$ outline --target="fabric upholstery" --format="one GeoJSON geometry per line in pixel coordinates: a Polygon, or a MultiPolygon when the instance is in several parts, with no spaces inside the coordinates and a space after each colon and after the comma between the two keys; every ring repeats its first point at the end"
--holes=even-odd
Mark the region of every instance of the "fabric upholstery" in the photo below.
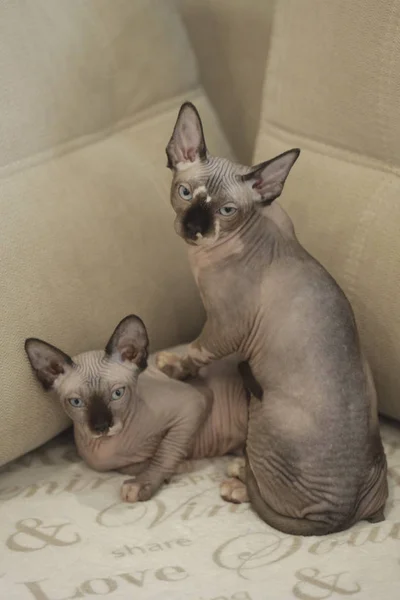
{"type": "Polygon", "coordinates": [[[147,321],[153,349],[190,339],[200,328],[204,314],[187,263],[184,244],[174,234],[168,196],[170,176],[165,166],[164,148],[182,100],[193,99],[201,110],[211,151],[232,157],[226,135],[239,159],[249,163],[262,107],[261,123],[254,163],[295,145],[303,149],[281,199],[294,221],[300,238],[312,253],[323,262],[342,285],[353,303],[365,346],[373,366],[383,413],[400,419],[400,319],[397,307],[399,254],[398,242],[400,145],[398,111],[400,2],[380,0],[278,1],[271,27],[274,0],[245,2],[178,0],[58,0],[17,1],[0,3],[0,239],[1,335],[0,346],[1,464],[46,441],[68,424],[59,409],[34,381],[22,350],[25,336],[41,337],[71,353],[102,346],[119,318],[135,311],[147,321]],[[202,87],[203,83],[219,115],[213,110],[202,87]]]}
{"type": "Polygon", "coordinates": [[[274,0],[217,0],[180,0],[181,12],[197,59],[202,82],[209,97],[219,114],[221,123],[238,160],[245,164],[250,164],[253,155],[261,109],[263,84],[267,59],[274,4],[274,0]]]}
{"type": "Polygon", "coordinates": [[[262,522],[248,504],[229,504],[219,497],[219,484],[225,478],[229,457],[193,462],[191,471],[175,477],[147,502],[131,505],[120,502],[120,486],[127,476],[115,472],[97,473],[85,466],[76,454],[73,442],[65,434],[3,468],[0,474],[0,536],[3,541],[1,558],[0,598],[7,600],[219,600],[398,600],[400,586],[399,551],[400,523],[400,425],[382,426],[382,436],[388,458],[392,499],[386,511],[386,520],[377,524],[361,523],[349,530],[323,537],[299,537],[281,533],[262,522]]]}
{"type": "Polygon", "coordinates": [[[1,139],[0,168],[48,149],[54,151],[60,144],[101,131],[133,118],[145,109],[196,88],[198,83],[196,65],[174,1],[154,0],[58,0],[20,0],[16,2],[2,1],[0,9],[0,68],[1,80],[0,93],[1,139]]]}
{"type": "Polygon", "coordinates": [[[119,319],[132,312],[139,314],[148,326],[152,350],[191,339],[199,331],[204,315],[187,261],[185,247],[173,231],[173,211],[169,203],[170,172],[166,169],[165,146],[171,133],[181,101],[192,98],[204,117],[210,142],[215,152],[231,155],[215,115],[198,82],[195,60],[174,3],[158,1],[42,1],[35,2],[5,2],[0,4],[0,75],[2,82],[0,93],[1,128],[0,145],[0,235],[1,243],[0,384],[1,388],[0,465],[48,440],[68,424],[58,405],[41,390],[31,373],[23,348],[25,337],[39,337],[74,355],[83,350],[103,347],[119,319]]]}
{"type": "Polygon", "coordinates": [[[398,33],[400,22],[400,2],[381,0],[339,0],[317,3],[312,0],[278,0],[264,90],[262,119],[255,157],[256,163],[291,147],[300,147],[303,151],[289,178],[281,202],[293,219],[300,238],[309,251],[323,263],[342,285],[353,304],[365,347],[372,364],[379,394],[380,410],[386,415],[400,419],[400,313],[398,299],[400,291],[400,249],[399,238],[400,208],[400,114],[398,109],[400,84],[400,39],[398,33]]]}

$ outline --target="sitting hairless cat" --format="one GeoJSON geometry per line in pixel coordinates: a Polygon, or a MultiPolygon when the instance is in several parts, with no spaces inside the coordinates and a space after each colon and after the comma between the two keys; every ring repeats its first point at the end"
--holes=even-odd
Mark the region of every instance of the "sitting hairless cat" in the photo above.
{"type": "Polygon", "coordinates": [[[188,383],[173,381],[152,365],[147,366],[148,338],[145,326],[139,317],[131,315],[119,322],[104,351],[89,351],[72,358],[50,344],[34,338],[26,340],[25,349],[36,376],[46,389],[52,389],[59,398],[65,411],[72,419],[78,453],[95,470],[116,470],[136,477],[123,482],[121,493],[122,499],[129,502],[149,499],[163,483],[180,470],[185,459],[217,456],[229,453],[243,453],[247,430],[248,409],[245,390],[237,368],[238,364],[233,356],[203,370],[197,378],[188,383]]]}
{"type": "Polygon", "coordinates": [[[157,356],[157,366],[174,379],[184,379],[212,361],[237,352],[243,362],[242,375],[251,395],[246,454],[235,478],[221,486],[225,499],[236,498],[241,485],[243,500],[247,494],[254,508],[267,523],[284,532],[301,535],[322,535],[343,530],[363,519],[373,522],[383,520],[387,491],[386,460],[380,437],[375,387],[369,366],[361,348],[353,311],[345,295],[331,276],[299,243],[291,220],[275,200],[281,193],[286,179],[301,151],[293,149],[254,167],[247,167],[211,155],[207,150],[200,115],[190,102],[181,107],[171,139],[167,147],[168,166],[173,172],[171,202],[176,213],[175,230],[188,244],[192,268],[207,314],[207,320],[200,336],[190,345],[184,357],[164,352],[157,356]]]}

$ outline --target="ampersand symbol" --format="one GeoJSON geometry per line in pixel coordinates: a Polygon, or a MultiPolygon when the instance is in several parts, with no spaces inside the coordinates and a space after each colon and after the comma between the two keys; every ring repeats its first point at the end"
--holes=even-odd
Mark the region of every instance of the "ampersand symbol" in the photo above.
{"type": "Polygon", "coordinates": [[[335,594],[347,596],[356,594],[361,591],[361,587],[357,583],[351,587],[339,585],[340,578],[345,574],[344,572],[322,576],[318,569],[308,568],[296,571],[296,576],[300,581],[294,586],[293,591],[294,595],[301,600],[324,600],[331,597],[335,594]]]}
{"type": "Polygon", "coordinates": [[[16,524],[16,532],[9,537],[6,542],[7,547],[11,550],[19,552],[31,552],[43,549],[48,546],[55,546],[60,547],[72,545],[81,541],[79,534],[74,533],[73,537],[69,536],[69,539],[64,537],[60,538],[58,534],[65,527],[72,523],[66,522],[55,525],[44,525],[43,521],[37,518],[19,520],[16,524]]]}

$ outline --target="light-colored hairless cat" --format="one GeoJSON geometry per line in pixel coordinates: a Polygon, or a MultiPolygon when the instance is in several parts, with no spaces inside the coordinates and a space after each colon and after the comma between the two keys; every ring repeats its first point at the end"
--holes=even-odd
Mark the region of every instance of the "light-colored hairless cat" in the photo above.
{"type": "Polygon", "coordinates": [[[201,458],[241,452],[246,438],[248,409],[245,390],[234,357],[218,362],[211,368],[204,369],[200,377],[188,383],[171,380],[152,365],[147,366],[148,340],[146,329],[140,318],[132,314],[120,322],[104,350],[84,352],[73,358],[46,342],[33,338],[26,340],[25,349],[36,376],[45,388],[55,392],[73,422],[75,439],[79,455],[95,470],[117,470],[136,477],[123,483],[121,491],[122,500],[132,502],[149,499],[163,483],[179,470],[182,462],[188,458],[201,458]]]}
{"type": "MultiPolygon", "coordinates": [[[[243,376],[252,394],[245,464],[239,474],[254,508],[267,523],[289,534],[320,535],[345,529],[359,520],[382,521],[387,492],[386,461],[379,430],[376,393],[370,369],[361,348],[352,308],[339,286],[321,265],[307,253],[297,240],[291,220],[275,200],[281,193],[286,179],[301,151],[292,149],[266,162],[250,168],[211,155],[207,149],[198,112],[191,103],[184,103],[181,108],[167,151],[168,165],[173,171],[171,202],[176,213],[175,228],[188,244],[191,265],[207,314],[205,326],[184,357],[161,352],[156,360],[159,368],[173,378],[184,379],[212,361],[237,351],[245,362],[243,376]]],[[[223,493],[227,499],[238,490],[239,480],[224,485],[223,493]]]]}

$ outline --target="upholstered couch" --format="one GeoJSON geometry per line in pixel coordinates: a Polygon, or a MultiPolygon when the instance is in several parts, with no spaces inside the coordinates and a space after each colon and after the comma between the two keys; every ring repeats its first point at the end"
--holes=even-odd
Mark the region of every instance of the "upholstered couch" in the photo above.
{"type": "Polygon", "coordinates": [[[265,599],[325,598],[351,594],[356,598],[397,598],[400,582],[400,429],[393,421],[382,423],[389,464],[390,496],[385,524],[360,524],[351,531],[325,540],[302,540],[282,535],[262,524],[247,507],[224,505],[217,495],[226,460],[202,463],[197,472],[178,478],[149,503],[133,506],[119,504],[120,474],[98,475],[79,462],[68,434],[52,439],[70,425],[58,405],[34,381],[22,347],[27,336],[41,337],[72,354],[103,346],[116,323],[131,311],[140,314],[149,328],[152,350],[190,340],[201,328],[204,313],[187,264],[185,246],[174,233],[164,149],[182,101],[190,98],[200,110],[210,151],[251,164],[295,146],[303,151],[280,200],[293,219],[301,241],[336,277],[353,303],[364,344],[374,370],[382,416],[400,420],[400,130],[399,105],[400,83],[400,0],[370,0],[3,0],[0,4],[0,329],[0,408],[0,598],[55,600],[101,595],[117,598],[265,599]]]}

